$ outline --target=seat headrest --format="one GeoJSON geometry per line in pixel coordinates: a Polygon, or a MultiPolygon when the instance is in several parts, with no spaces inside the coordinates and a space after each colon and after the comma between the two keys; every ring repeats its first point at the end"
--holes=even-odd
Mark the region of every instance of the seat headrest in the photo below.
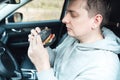
{"type": "Polygon", "coordinates": [[[109,24],[108,22],[107,27],[113,31],[119,38],[120,36],[120,0],[111,0],[110,2],[111,10],[109,20],[109,24]]]}

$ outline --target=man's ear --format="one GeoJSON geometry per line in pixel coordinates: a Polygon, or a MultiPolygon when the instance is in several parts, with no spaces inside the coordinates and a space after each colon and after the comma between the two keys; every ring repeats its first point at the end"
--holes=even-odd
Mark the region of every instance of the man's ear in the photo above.
{"type": "Polygon", "coordinates": [[[94,18],[94,20],[92,28],[94,29],[100,27],[101,23],[102,23],[103,17],[101,14],[97,14],[94,18]]]}

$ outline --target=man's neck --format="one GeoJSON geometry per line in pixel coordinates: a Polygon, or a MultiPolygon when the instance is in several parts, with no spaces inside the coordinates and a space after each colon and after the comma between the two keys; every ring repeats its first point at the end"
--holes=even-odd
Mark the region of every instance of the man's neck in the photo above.
{"type": "Polygon", "coordinates": [[[102,34],[100,32],[98,33],[94,33],[83,36],[78,39],[80,42],[81,43],[91,43],[95,42],[99,40],[102,40],[104,38],[102,34]]]}

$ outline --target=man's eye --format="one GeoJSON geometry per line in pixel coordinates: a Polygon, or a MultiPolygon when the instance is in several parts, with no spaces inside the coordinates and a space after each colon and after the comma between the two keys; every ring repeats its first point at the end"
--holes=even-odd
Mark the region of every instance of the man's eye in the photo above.
{"type": "Polygon", "coordinates": [[[71,17],[75,18],[76,17],[79,15],[71,13],[71,17]]]}
{"type": "Polygon", "coordinates": [[[70,14],[71,17],[74,18],[78,17],[80,15],[72,11],[65,11],[65,14],[70,14]]]}

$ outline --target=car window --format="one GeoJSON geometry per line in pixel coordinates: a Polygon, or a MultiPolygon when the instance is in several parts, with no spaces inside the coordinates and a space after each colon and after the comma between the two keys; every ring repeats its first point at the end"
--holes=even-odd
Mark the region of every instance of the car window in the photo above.
{"type": "Polygon", "coordinates": [[[20,8],[15,12],[21,12],[23,15],[23,22],[33,21],[48,20],[59,19],[61,15],[63,5],[64,1],[65,0],[48,0],[50,1],[46,0],[32,0],[32,1],[20,8]]]}

